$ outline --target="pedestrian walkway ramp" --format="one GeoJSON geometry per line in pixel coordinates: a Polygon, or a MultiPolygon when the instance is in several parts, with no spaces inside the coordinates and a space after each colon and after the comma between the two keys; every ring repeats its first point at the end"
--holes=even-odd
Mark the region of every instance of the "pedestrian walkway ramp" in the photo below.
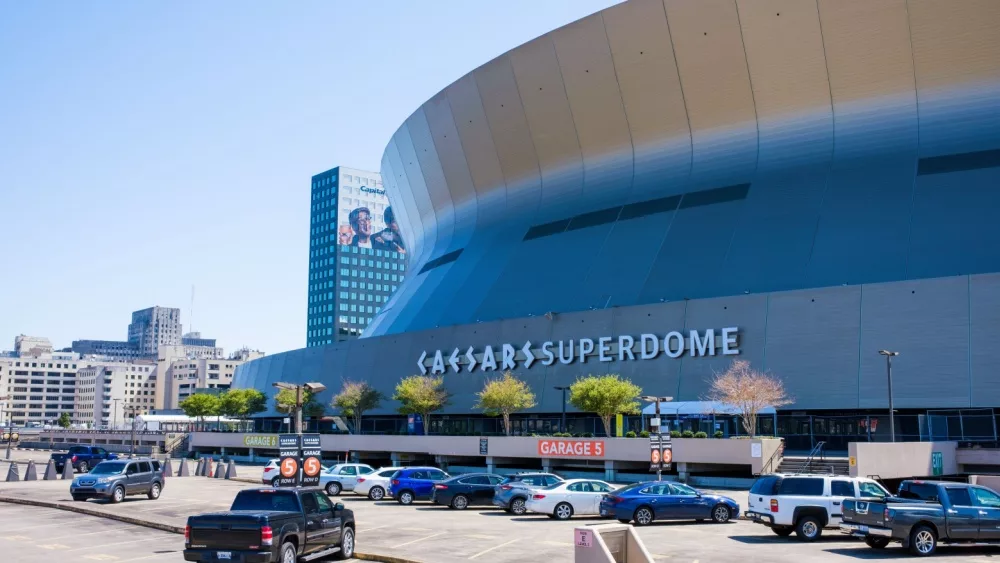
{"type": "Polygon", "coordinates": [[[653,563],[653,559],[648,552],[632,526],[627,524],[604,524],[602,525],[576,527],[574,533],[575,563],[653,563]]]}

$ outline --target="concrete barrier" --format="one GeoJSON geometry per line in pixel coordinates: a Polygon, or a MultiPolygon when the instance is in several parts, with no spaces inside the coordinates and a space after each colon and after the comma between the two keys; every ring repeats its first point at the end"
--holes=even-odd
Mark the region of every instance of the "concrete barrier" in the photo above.
{"type": "Polygon", "coordinates": [[[875,475],[885,479],[934,476],[934,465],[935,456],[941,461],[940,474],[944,475],[955,474],[959,472],[956,453],[958,442],[900,442],[894,443],[874,442],[848,443],[849,465],[850,476],[862,476],[875,475]]]}
{"type": "Polygon", "coordinates": [[[182,459],[183,460],[179,460],[179,468],[177,474],[178,477],[191,476],[188,469],[188,465],[186,461],[182,459]]]}
{"type": "Polygon", "coordinates": [[[26,468],[24,480],[27,481],[37,481],[37,471],[33,460],[29,460],[26,468]]]}
{"type": "Polygon", "coordinates": [[[20,481],[19,473],[18,469],[17,462],[11,462],[6,479],[6,482],[15,482],[20,481]]]}
{"type": "Polygon", "coordinates": [[[58,474],[56,470],[54,460],[49,459],[44,473],[43,480],[54,480],[58,479],[58,474]]]}
{"type": "Polygon", "coordinates": [[[171,464],[169,457],[163,462],[163,474],[164,478],[173,476],[171,464]]]}
{"type": "Polygon", "coordinates": [[[237,477],[236,466],[235,461],[230,461],[225,477],[225,479],[233,479],[237,477]]]}
{"type": "Polygon", "coordinates": [[[224,479],[226,471],[226,466],[222,461],[217,464],[213,478],[218,479],[224,479]]]}
{"type": "Polygon", "coordinates": [[[67,460],[64,464],[64,468],[62,474],[63,480],[70,480],[74,479],[75,474],[75,470],[72,464],[67,460]]]}

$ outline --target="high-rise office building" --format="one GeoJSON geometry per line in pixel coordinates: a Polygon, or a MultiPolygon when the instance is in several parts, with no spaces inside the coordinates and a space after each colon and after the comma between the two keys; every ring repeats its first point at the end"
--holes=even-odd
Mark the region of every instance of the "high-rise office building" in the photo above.
{"type": "Polygon", "coordinates": [[[144,356],[155,355],[159,346],[164,345],[181,345],[182,329],[180,321],[180,309],[155,306],[143,310],[132,312],[132,322],[128,328],[128,342],[138,348],[140,354],[144,356]]]}
{"type": "Polygon", "coordinates": [[[313,176],[311,188],[309,287],[308,300],[307,346],[316,346],[358,337],[403,280],[406,260],[405,245],[378,173],[339,167],[313,176]]]}

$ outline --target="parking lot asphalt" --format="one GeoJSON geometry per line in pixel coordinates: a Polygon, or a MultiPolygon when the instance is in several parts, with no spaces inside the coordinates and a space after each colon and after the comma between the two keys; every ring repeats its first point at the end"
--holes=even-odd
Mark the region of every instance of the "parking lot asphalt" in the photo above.
{"type": "MultiPolygon", "coordinates": [[[[361,496],[346,493],[334,498],[356,512],[359,551],[430,563],[449,563],[482,561],[503,563],[532,561],[558,563],[574,561],[573,532],[575,527],[599,525],[610,521],[579,516],[568,521],[554,521],[541,514],[516,517],[495,509],[474,507],[461,512],[425,503],[403,506],[391,501],[373,502],[361,496]]],[[[829,529],[816,543],[806,544],[791,538],[779,538],[762,526],[742,520],[721,525],[680,522],[655,523],[636,531],[656,561],[711,562],[754,561],[784,563],[896,559],[910,559],[898,546],[879,551],[829,529]]],[[[188,515],[227,509],[237,490],[253,486],[246,483],[195,477],[169,478],[162,496],[157,502],[134,496],[118,506],[91,501],[85,506],[102,511],[183,527],[188,515]]],[[[0,483],[0,496],[15,496],[72,505],[65,481],[43,482],[0,483]]],[[[1000,558],[1000,547],[942,547],[934,561],[982,563],[1000,558]]],[[[721,491],[746,507],[747,492],[721,491]]],[[[97,519],[64,512],[59,522],[97,519]]],[[[138,543],[146,555],[154,557],[157,546],[138,543]]],[[[178,536],[147,529],[140,533],[169,538],[178,536]]],[[[0,504],[7,513],[29,509],[0,504]]],[[[119,522],[106,521],[109,528],[128,526],[119,522]]],[[[116,543],[95,533],[92,540],[116,543]]],[[[178,550],[179,541],[163,543],[178,550]]],[[[259,473],[259,468],[243,475],[253,477],[259,473]]],[[[52,533],[63,534],[60,523],[52,533]]],[[[35,562],[46,559],[22,559],[35,562]]]]}

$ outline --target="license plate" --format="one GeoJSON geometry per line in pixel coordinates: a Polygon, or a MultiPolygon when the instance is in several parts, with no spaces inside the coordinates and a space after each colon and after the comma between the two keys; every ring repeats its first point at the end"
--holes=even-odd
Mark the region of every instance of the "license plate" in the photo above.
{"type": "Polygon", "coordinates": [[[867,533],[869,531],[869,527],[866,525],[858,525],[854,528],[858,531],[863,533],[867,533]]]}
{"type": "Polygon", "coordinates": [[[217,559],[222,560],[231,560],[232,556],[231,552],[227,551],[219,551],[221,552],[217,552],[217,559]]]}

